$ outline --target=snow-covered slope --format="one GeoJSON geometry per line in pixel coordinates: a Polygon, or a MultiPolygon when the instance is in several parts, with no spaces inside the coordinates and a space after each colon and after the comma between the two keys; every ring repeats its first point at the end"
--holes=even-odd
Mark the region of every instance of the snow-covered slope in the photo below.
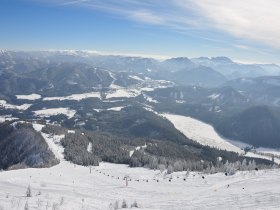
{"type": "Polygon", "coordinates": [[[136,201],[141,209],[164,209],[168,210],[173,209],[279,209],[280,201],[280,173],[279,169],[275,170],[252,172],[240,172],[232,176],[225,176],[224,174],[204,175],[206,179],[202,179],[202,174],[191,173],[184,182],[185,173],[172,174],[173,178],[170,183],[168,177],[164,178],[159,171],[155,171],[142,168],[130,168],[126,165],[122,165],[103,163],[99,166],[90,168],[75,165],[68,162],[63,161],[58,165],[47,169],[28,169],[9,171],[0,173],[0,208],[12,210],[23,209],[27,202],[29,210],[46,209],[72,210],[87,209],[109,209],[111,202],[114,206],[115,201],[119,201],[119,207],[124,199],[129,206],[136,201]],[[26,191],[29,184],[31,188],[32,197],[26,198],[26,191]],[[129,176],[128,186],[123,178],[129,176]]]}
{"type": "Polygon", "coordinates": [[[239,153],[243,153],[243,151],[229,142],[225,139],[220,136],[219,135],[211,125],[205,123],[190,117],[183,116],[171,114],[160,114],[174,124],[175,128],[182,132],[185,136],[203,145],[208,145],[208,146],[239,153]]]}
{"type": "MultiPolygon", "coordinates": [[[[73,164],[63,159],[63,153],[59,142],[62,136],[46,135],[42,132],[43,125],[36,123],[32,123],[35,130],[42,133],[50,148],[60,160],[59,164],[51,168],[35,169],[26,169],[0,172],[0,209],[26,209],[33,210],[44,209],[67,210],[113,209],[117,200],[120,208],[124,199],[129,206],[136,201],[140,209],[213,209],[278,209],[280,202],[279,196],[280,180],[280,169],[262,171],[238,172],[232,176],[226,176],[222,174],[207,175],[196,172],[192,172],[186,176],[186,172],[176,172],[169,175],[166,175],[158,170],[151,170],[143,168],[130,168],[126,165],[119,164],[101,163],[100,166],[92,167],[85,167],[73,164]],[[31,188],[31,197],[26,197],[26,192],[29,185],[31,188]],[[128,183],[128,187],[124,178],[127,177],[128,183]]],[[[93,152],[92,145],[88,145],[88,151],[93,152]]],[[[134,149],[139,150],[140,146],[134,149]]]]}
{"type": "MultiPolygon", "coordinates": [[[[268,160],[272,161],[272,156],[271,156],[268,154],[257,152],[247,152],[245,156],[248,157],[259,158],[268,160]]],[[[275,163],[280,164],[280,158],[275,157],[274,160],[275,163]]]]}

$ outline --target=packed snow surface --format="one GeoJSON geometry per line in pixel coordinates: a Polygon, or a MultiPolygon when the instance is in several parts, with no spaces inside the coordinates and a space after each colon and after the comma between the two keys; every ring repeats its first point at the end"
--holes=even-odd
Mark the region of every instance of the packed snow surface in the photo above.
{"type": "Polygon", "coordinates": [[[171,114],[160,114],[164,117],[170,121],[175,127],[177,129],[181,132],[187,137],[203,145],[208,145],[208,146],[216,148],[239,153],[243,153],[243,151],[239,148],[233,145],[219,135],[212,126],[201,121],[194,119],[190,117],[183,116],[171,114]]]}
{"type": "Polygon", "coordinates": [[[36,100],[41,98],[41,95],[37,94],[33,94],[35,93],[28,95],[16,95],[17,99],[32,100],[36,100]]]}
{"type": "Polygon", "coordinates": [[[69,120],[71,118],[75,115],[76,111],[74,110],[72,110],[68,108],[51,108],[49,109],[45,109],[41,110],[33,111],[36,116],[44,117],[48,117],[57,115],[62,114],[68,116],[69,120]]]}
{"type": "Polygon", "coordinates": [[[48,101],[57,100],[61,101],[66,100],[74,100],[78,101],[89,98],[97,98],[101,99],[101,96],[99,92],[88,92],[90,93],[74,94],[68,96],[58,97],[47,97],[43,98],[44,101],[48,101]]]}
{"type": "Polygon", "coordinates": [[[65,137],[64,133],[63,135],[55,135],[43,133],[42,130],[44,126],[45,125],[43,125],[36,123],[31,124],[33,125],[34,130],[37,130],[35,131],[40,132],[43,137],[48,145],[50,150],[52,151],[56,158],[60,160],[60,161],[64,160],[64,154],[63,156],[64,149],[61,144],[60,141],[65,137]]]}
{"type": "Polygon", "coordinates": [[[75,210],[83,209],[87,210],[96,209],[104,210],[109,209],[111,202],[114,206],[115,201],[119,201],[119,206],[121,205],[124,198],[129,207],[135,200],[140,208],[150,210],[163,209],[167,210],[174,209],[267,209],[279,209],[280,203],[280,169],[266,171],[240,172],[232,176],[225,176],[224,174],[204,175],[206,179],[202,179],[202,174],[191,172],[184,182],[183,178],[185,177],[183,172],[172,174],[173,178],[169,183],[169,176],[165,177],[159,172],[142,168],[130,168],[125,165],[102,163],[97,167],[92,168],[75,165],[62,160],[60,164],[51,168],[37,169],[26,169],[0,172],[0,208],[7,210],[23,209],[27,202],[30,210],[44,209],[75,210]],[[32,194],[30,198],[26,198],[26,192],[28,185],[30,185],[32,194]],[[123,178],[129,176],[128,186],[123,178]]]}
{"type": "MultiPolygon", "coordinates": [[[[51,168],[35,169],[26,169],[0,172],[0,209],[25,209],[27,205],[29,210],[47,209],[72,210],[86,209],[84,210],[97,209],[113,209],[117,200],[120,207],[124,199],[129,206],[136,201],[140,209],[148,209],[152,210],[159,209],[263,209],[279,209],[280,201],[280,169],[262,171],[238,172],[232,176],[226,176],[222,173],[210,175],[207,175],[196,172],[192,172],[188,175],[184,172],[176,172],[169,175],[166,175],[158,170],[151,170],[143,168],[130,168],[126,165],[120,164],[100,163],[100,165],[95,167],[85,167],[73,164],[64,160],[63,155],[63,149],[60,144],[60,141],[63,136],[50,135],[42,133],[43,124],[33,123],[34,129],[41,133],[47,142],[50,148],[60,160],[59,164],[51,168]],[[31,187],[31,197],[26,197],[27,186],[31,187]],[[124,177],[128,177],[128,187],[124,177]]],[[[92,145],[88,145],[88,151],[92,151],[92,145]]],[[[136,147],[135,150],[139,150],[142,147],[136,147]]]]}

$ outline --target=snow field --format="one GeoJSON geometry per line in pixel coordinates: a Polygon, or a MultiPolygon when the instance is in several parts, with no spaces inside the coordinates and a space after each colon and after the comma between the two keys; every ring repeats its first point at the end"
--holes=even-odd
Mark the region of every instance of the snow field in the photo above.
{"type": "Polygon", "coordinates": [[[31,106],[33,105],[31,104],[29,104],[15,105],[7,103],[5,100],[0,100],[0,108],[2,107],[6,109],[13,109],[22,110],[26,110],[31,106]]]}
{"type": "Polygon", "coordinates": [[[162,174],[158,171],[149,170],[144,168],[130,168],[125,165],[121,165],[106,163],[102,163],[97,167],[86,167],[75,165],[63,160],[60,164],[51,168],[37,169],[26,169],[3,172],[0,173],[0,206],[5,209],[23,209],[27,201],[30,209],[53,209],[54,206],[61,210],[82,209],[109,209],[109,205],[118,200],[120,204],[124,198],[129,205],[136,200],[141,209],[239,209],[243,208],[250,209],[279,209],[280,201],[280,173],[279,169],[275,170],[252,172],[239,172],[233,176],[225,176],[224,174],[204,175],[206,179],[202,179],[202,174],[194,172],[190,173],[185,182],[182,178],[186,175],[182,172],[172,174],[173,179],[169,183],[169,177],[164,179],[162,174]],[[32,190],[32,197],[28,198],[24,195],[29,184],[32,190]],[[125,176],[129,177],[128,186],[126,186],[125,176]]]}
{"type": "Polygon", "coordinates": [[[68,108],[51,108],[49,109],[45,109],[41,110],[33,111],[34,115],[42,117],[48,117],[61,114],[68,116],[69,119],[73,117],[74,117],[74,116],[76,112],[75,110],[72,110],[68,108]]]}
{"type": "Polygon", "coordinates": [[[18,99],[29,100],[36,100],[41,98],[41,95],[33,93],[29,95],[16,95],[17,100],[18,99]]]}
{"type": "Polygon", "coordinates": [[[69,95],[71,96],[55,97],[47,97],[43,98],[43,101],[48,101],[57,100],[61,101],[66,100],[74,100],[78,101],[89,98],[97,98],[101,99],[101,94],[98,92],[88,92],[90,93],[75,94],[69,95]]]}
{"type": "Polygon", "coordinates": [[[219,135],[211,125],[205,123],[190,117],[183,116],[171,114],[160,114],[168,120],[175,126],[175,128],[181,132],[187,137],[203,145],[206,145],[212,147],[229,151],[238,152],[236,153],[242,154],[243,152],[241,149],[235,146],[220,136],[219,135]]]}

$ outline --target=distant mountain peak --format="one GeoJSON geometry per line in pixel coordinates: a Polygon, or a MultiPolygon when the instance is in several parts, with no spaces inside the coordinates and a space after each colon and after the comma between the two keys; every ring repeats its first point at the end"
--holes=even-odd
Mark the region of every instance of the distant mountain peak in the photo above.
{"type": "Polygon", "coordinates": [[[185,62],[191,62],[191,60],[189,58],[185,57],[175,57],[173,58],[168,59],[165,61],[170,61],[185,62]]]}
{"type": "Polygon", "coordinates": [[[222,56],[218,56],[220,57],[212,57],[211,60],[217,62],[232,63],[234,62],[230,59],[230,58],[222,56]]]}

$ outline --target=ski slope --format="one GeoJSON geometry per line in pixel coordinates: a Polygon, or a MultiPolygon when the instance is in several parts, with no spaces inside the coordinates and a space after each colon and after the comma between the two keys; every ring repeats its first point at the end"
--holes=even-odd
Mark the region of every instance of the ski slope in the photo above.
{"type": "MultiPolygon", "coordinates": [[[[196,172],[192,172],[188,175],[184,172],[176,172],[169,175],[166,175],[158,170],[151,170],[143,168],[130,168],[126,165],[120,164],[102,163],[98,166],[94,167],[85,167],[76,165],[64,160],[63,153],[60,143],[61,136],[49,135],[45,135],[42,131],[43,125],[35,123],[32,125],[36,131],[41,132],[49,147],[60,160],[59,164],[51,168],[33,169],[25,169],[0,172],[0,209],[9,210],[24,209],[27,204],[29,210],[71,210],[112,209],[117,200],[119,203],[119,208],[124,198],[128,206],[136,201],[140,209],[147,209],[151,210],[160,209],[240,209],[244,208],[249,209],[279,209],[280,203],[280,169],[245,172],[238,172],[232,176],[226,176],[222,173],[210,175],[207,175],[196,172]],[[27,186],[31,186],[32,197],[26,197],[27,186]],[[128,177],[128,187],[123,177],[128,177]],[[206,179],[201,179],[203,175],[206,179]]],[[[90,144],[87,150],[92,150],[90,144]]]]}
{"type": "Polygon", "coordinates": [[[184,173],[172,174],[173,178],[171,182],[159,172],[142,168],[130,168],[125,165],[102,163],[97,167],[84,167],[75,165],[62,160],[60,164],[51,168],[37,169],[26,169],[2,172],[0,174],[0,209],[10,210],[17,209],[23,209],[27,202],[29,209],[48,209],[71,210],[110,209],[110,203],[117,201],[121,204],[124,198],[128,205],[136,201],[141,209],[243,209],[279,209],[280,203],[280,173],[279,169],[276,170],[252,172],[240,172],[232,176],[224,176],[223,174],[205,175],[205,179],[201,178],[202,174],[192,173],[183,181],[184,173]],[[32,197],[26,198],[26,190],[29,184],[31,187],[32,197]],[[128,187],[123,177],[128,176],[129,178],[128,187]]]}
{"type": "Polygon", "coordinates": [[[201,121],[194,119],[193,118],[184,116],[171,114],[161,114],[161,117],[162,116],[169,120],[175,127],[175,128],[181,132],[187,137],[203,145],[205,145],[216,148],[224,150],[236,152],[240,154],[244,152],[241,149],[236,146],[235,146],[219,135],[212,126],[201,121]]]}

